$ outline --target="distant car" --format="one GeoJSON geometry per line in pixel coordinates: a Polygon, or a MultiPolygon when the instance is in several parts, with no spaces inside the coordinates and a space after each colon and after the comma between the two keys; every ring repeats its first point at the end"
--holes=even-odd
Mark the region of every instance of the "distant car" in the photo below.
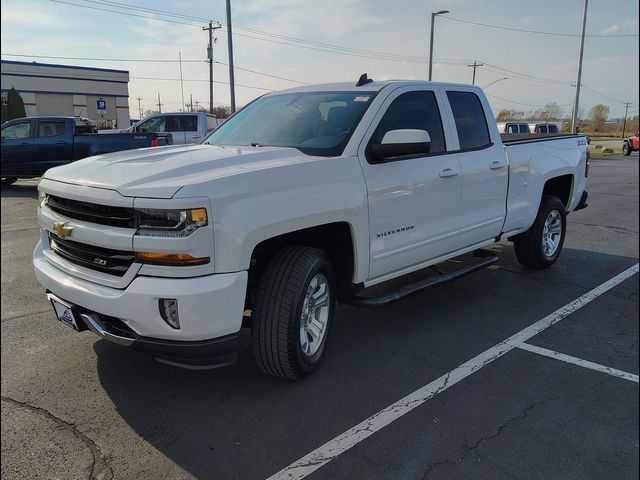
{"type": "Polygon", "coordinates": [[[622,149],[623,155],[628,156],[634,151],[638,151],[640,147],[639,132],[636,132],[635,135],[624,139],[623,143],[623,147],[622,149]]]}
{"type": "Polygon", "coordinates": [[[537,123],[533,123],[529,124],[530,129],[531,133],[538,134],[556,134],[561,132],[562,126],[562,122],[541,122],[537,123]]]}
{"type": "Polygon", "coordinates": [[[498,123],[498,127],[499,133],[512,134],[527,134],[531,133],[529,125],[525,122],[505,122],[503,123],[498,123]]]}
{"type": "Polygon", "coordinates": [[[146,133],[150,132],[161,133],[171,133],[174,144],[191,144],[198,143],[204,139],[206,135],[219,126],[222,122],[213,115],[203,112],[173,112],[153,114],[141,120],[125,130],[102,130],[98,133],[105,134],[109,134],[125,132],[129,132],[146,133]]]}

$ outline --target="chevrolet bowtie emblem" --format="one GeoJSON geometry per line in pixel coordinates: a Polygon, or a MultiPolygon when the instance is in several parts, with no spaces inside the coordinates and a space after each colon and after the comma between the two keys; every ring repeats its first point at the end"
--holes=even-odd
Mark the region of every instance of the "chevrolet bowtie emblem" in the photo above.
{"type": "Polygon", "coordinates": [[[64,223],[56,222],[53,227],[53,230],[56,235],[62,238],[65,238],[70,236],[73,229],[73,227],[66,227],[65,228],[64,223]]]}

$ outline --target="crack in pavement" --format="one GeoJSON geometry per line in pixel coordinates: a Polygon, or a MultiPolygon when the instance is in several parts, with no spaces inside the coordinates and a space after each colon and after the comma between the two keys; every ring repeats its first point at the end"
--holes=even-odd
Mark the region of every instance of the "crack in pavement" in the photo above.
{"type": "Polygon", "coordinates": [[[10,403],[15,406],[23,408],[43,416],[71,433],[85,444],[90,451],[93,459],[91,466],[91,480],[110,480],[114,478],[114,472],[108,464],[98,445],[90,438],[78,429],[74,423],[66,421],[58,417],[45,408],[39,407],[2,395],[1,400],[10,403]]]}
{"type": "Polygon", "coordinates": [[[476,450],[485,442],[496,438],[507,428],[514,422],[527,418],[530,410],[549,401],[557,400],[554,398],[552,399],[535,402],[528,406],[519,414],[509,419],[497,428],[496,432],[490,435],[479,438],[476,442],[471,445],[465,444],[465,448],[461,455],[458,455],[456,459],[449,459],[431,463],[428,467],[422,479],[425,480],[432,478],[431,475],[436,468],[448,465],[451,467],[462,462],[465,458],[476,450]]]}
{"type": "Polygon", "coordinates": [[[49,312],[53,311],[51,310],[53,309],[49,308],[45,310],[36,311],[12,316],[3,317],[0,321],[2,322],[10,320],[18,319],[26,317],[32,315],[37,315],[49,312]]]}
{"type": "Polygon", "coordinates": [[[616,226],[610,225],[600,225],[591,223],[572,221],[571,223],[585,226],[594,227],[606,230],[613,230],[614,232],[632,234],[636,234],[640,233],[640,232],[623,227],[616,226]]]}

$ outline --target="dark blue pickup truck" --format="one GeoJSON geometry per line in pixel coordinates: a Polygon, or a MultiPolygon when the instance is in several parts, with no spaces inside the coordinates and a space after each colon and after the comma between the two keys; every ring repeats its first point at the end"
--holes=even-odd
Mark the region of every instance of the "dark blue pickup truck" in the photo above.
{"type": "Polygon", "coordinates": [[[98,134],[94,124],[89,120],[76,117],[30,117],[12,120],[4,123],[1,128],[1,176],[3,185],[11,184],[19,178],[29,178],[41,176],[48,169],[90,156],[124,150],[173,144],[171,134],[155,133],[122,133],[107,135],[98,134]]]}

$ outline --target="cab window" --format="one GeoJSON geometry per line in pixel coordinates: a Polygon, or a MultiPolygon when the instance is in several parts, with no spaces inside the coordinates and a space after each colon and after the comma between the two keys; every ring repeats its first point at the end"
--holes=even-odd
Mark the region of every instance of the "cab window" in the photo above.
{"type": "MultiPolygon", "coordinates": [[[[400,129],[415,129],[427,131],[431,139],[430,154],[440,153],[446,150],[444,133],[440,114],[434,93],[429,91],[415,91],[402,94],[395,99],[389,106],[371,138],[370,143],[380,143],[387,132],[400,129]]],[[[332,116],[333,108],[328,115],[332,116]]]]}
{"type": "Polygon", "coordinates": [[[471,92],[453,91],[449,91],[447,94],[452,110],[459,139],[460,149],[463,150],[482,148],[491,144],[490,135],[483,107],[477,95],[471,92]]]}
{"type": "Polygon", "coordinates": [[[26,121],[13,124],[2,128],[1,132],[1,136],[5,139],[22,139],[31,137],[31,121],[26,121]]]}

